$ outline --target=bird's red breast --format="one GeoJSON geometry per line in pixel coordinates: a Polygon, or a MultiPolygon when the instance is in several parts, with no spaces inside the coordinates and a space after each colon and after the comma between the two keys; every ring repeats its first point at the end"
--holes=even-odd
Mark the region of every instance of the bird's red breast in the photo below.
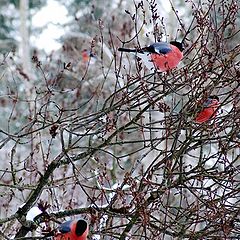
{"type": "Polygon", "coordinates": [[[152,53],[151,55],[151,59],[153,63],[157,70],[162,71],[168,71],[175,68],[183,58],[183,54],[176,46],[172,45],[171,46],[172,51],[166,54],[162,54],[152,53]]]}
{"type": "Polygon", "coordinates": [[[81,54],[82,56],[82,60],[85,64],[86,63],[89,61],[90,57],[90,56],[89,52],[85,49],[84,49],[81,54]]]}
{"type": "Polygon", "coordinates": [[[219,105],[219,101],[215,99],[212,99],[210,104],[203,108],[203,110],[199,113],[198,114],[195,119],[196,122],[199,123],[203,123],[211,119],[215,118],[217,113],[217,109],[219,105]]]}

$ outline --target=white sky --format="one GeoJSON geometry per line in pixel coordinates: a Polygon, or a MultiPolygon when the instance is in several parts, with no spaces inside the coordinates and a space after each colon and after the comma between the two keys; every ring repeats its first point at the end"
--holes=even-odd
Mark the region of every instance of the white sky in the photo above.
{"type": "Polygon", "coordinates": [[[38,46],[38,48],[43,49],[48,53],[61,47],[61,45],[57,40],[64,34],[64,30],[59,25],[67,23],[69,19],[67,16],[68,12],[66,8],[62,5],[57,2],[59,1],[52,0],[48,0],[46,6],[44,7],[34,15],[32,19],[32,23],[34,27],[44,27],[44,28],[41,34],[36,36],[31,36],[31,41],[34,46],[38,46]]]}

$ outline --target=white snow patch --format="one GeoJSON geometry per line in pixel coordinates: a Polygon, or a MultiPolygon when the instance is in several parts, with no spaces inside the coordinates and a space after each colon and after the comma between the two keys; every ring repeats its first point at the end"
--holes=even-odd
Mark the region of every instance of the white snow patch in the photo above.
{"type": "Polygon", "coordinates": [[[37,207],[35,206],[31,208],[28,212],[26,216],[26,220],[30,221],[34,221],[34,218],[42,213],[42,211],[37,207]]]}

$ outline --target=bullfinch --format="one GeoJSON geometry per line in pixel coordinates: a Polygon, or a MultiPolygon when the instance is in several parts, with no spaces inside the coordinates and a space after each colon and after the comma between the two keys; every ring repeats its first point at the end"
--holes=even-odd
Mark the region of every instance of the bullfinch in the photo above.
{"type": "Polygon", "coordinates": [[[89,63],[91,64],[95,62],[96,60],[96,58],[94,54],[90,51],[86,49],[83,49],[81,52],[81,58],[83,63],[85,64],[89,63]]]}
{"type": "Polygon", "coordinates": [[[146,47],[139,49],[137,49],[119,48],[118,51],[125,52],[130,52],[134,53],[143,60],[143,61],[145,65],[149,70],[153,70],[155,69],[160,72],[165,72],[175,68],[182,59],[183,57],[183,52],[184,48],[182,42],[172,41],[170,43],[164,42],[157,42],[150,45],[146,47]]]}
{"type": "Polygon", "coordinates": [[[219,108],[219,100],[218,96],[209,96],[205,102],[203,103],[203,107],[202,111],[198,113],[195,119],[195,122],[200,124],[208,121],[209,120],[214,119],[216,117],[218,106],[219,108]]]}
{"type": "Polygon", "coordinates": [[[59,231],[54,238],[54,240],[86,240],[89,230],[88,224],[85,220],[81,219],[77,220],[70,220],[65,222],[60,225],[59,230],[59,231]]]}

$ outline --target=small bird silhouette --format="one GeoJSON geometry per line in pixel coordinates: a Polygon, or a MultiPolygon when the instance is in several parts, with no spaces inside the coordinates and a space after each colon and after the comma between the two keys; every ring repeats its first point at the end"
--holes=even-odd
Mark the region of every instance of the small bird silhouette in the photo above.
{"type": "Polygon", "coordinates": [[[215,96],[209,96],[205,102],[203,103],[203,107],[202,111],[198,113],[195,119],[195,122],[200,124],[208,121],[209,120],[214,119],[216,117],[218,106],[219,108],[219,97],[214,95],[215,96]]]}
{"type": "Polygon", "coordinates": [[[136,53],[136,55],[142,59],[145,65],[149,70],[153,70],[155,69],[160,72],[165,72],[175,68],[183,58],[183,52],[184,48],[182,43],[177,41],[171,41],[170,43],[164,42],[158,42],[154,43],[149,46],[145,47],[146,48],[137,49],[119,48],[118,51],[125,52],[129,52],[136,53]]]}
{"type": "Polygon", "coordinates": [[[88,235],[89,229],[88,225],[86,221],[82,219],[78,219],[80,220],[70,220],[65,222],[60,225],[59,230],[59,231],[54,238],[54,240],[86,240],[88,235]]]}

